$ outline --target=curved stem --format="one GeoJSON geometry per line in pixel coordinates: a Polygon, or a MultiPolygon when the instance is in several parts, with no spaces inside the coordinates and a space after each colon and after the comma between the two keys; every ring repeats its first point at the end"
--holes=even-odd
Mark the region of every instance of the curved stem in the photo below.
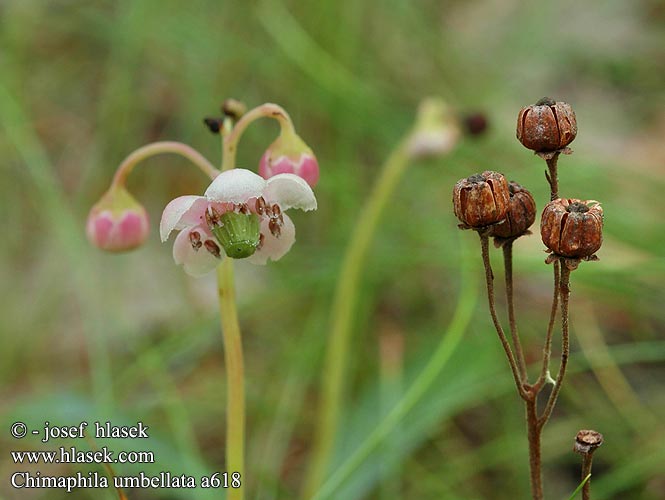
{"type": "Polygon", "coordinates": [[[161,141],[146,145],[137,149],[128,156],[124,160],[117,169],[112,182],[113,186],[125,184],[127,178],[137,164],[142,161],[155,155],[168,153],[177,154],[189,160],[203,172],[204,174],[213,179],[220,173],[208,160],[197,151],[188,145],[179,142],[171,141],[161,141]]]}
{"type": "Polygon", "coordinates": [[[567,365],[569,354],[569,302],[570,290],[569,285],[570,275],[570,271],[565,265],[561,265],[560,290],[561,301],[562,341],[562,345],[561,362],[558,374],[553,388],[548,399],[546,406],[539,420],[539,426],[542,428],[547,422],[551,414],[561,388],[567,365]]]}
{"type": "Polygon", "coordinates": [[[552,335],[558,307],[558,303],[560,282],[560,264],[558,260],[553,263],[554,273],[554,283],[552,305],[545,343],[543,349],[543,361],[541,371],[539,378],[534,386],[538,392],[539,392],[545,382],[547,381],[549,369],[549,364],[551,356],[552,335]]]}
{"type": "MultiPolygon", "coordinates": [[[[225,362],[227,375],[227,408],[226,431],[226,470],[231,474],[236,472],[240,473],[241,480],[244,484],[245,403],[243,350],[236,306],[233,269],[233,261],[229,258],[225,258],[217,269],[219,304],[224,345],[225,362]]],[[[229,488],[227,495],[228,500],[242,500],[244,496],[244,485],[239,488],[229,488]]]]}
{"type": "Polygon", "coordinates": [[[509,321],[511,336],[520,375],[523,382],[526,383],[528,380],[526,365],[515,317],[514,304],[513,279],[512,258],[512,253],[513,241],[508,241],[503,246],[506,291],[508,310],[509,321]]]}
{"type": "Polygon", "coordinates": [[[527,401],[528,395],[524,388],[512,350],[496,314],[493,282],[494,278],[490,263],[489,252],[489,237],[486,232],[478,231],[480,237],[482,256],[485,272],[488,300],[490,313],[496,330],[512,371],[516,387],[520,396],[527,401]]]}
{"type": "Polygon", "coordinates": [[[279,122],[281,130],[286,130],[295,133],[294,127],[290,117],[284,109],[276,104],[266,103],[251,110],[242,116],[230,132],[223,138],[223,163],[222,170],[226,170],[235,168],[237,146],[241,136],[249,125],[256,120],[263,117],[267,117],[275,119],[279,122]]]}
{"type": "Polygon", "coordinates": [[[303,497],[309,499],[321,484],[325,474],[332,451],[339,424],[344,377],[347,366],[352,321],[359,288],[358,283],[379,220],[408,164],[408,158],[406,142],[402,142],[394,150],[381,170],[380,176],[360,215],[349,244],[346,250],[335,292],[331,313],[332,321],[328,338],[321,390],[322,398],[312,460],[304,486],[303,497]]]}

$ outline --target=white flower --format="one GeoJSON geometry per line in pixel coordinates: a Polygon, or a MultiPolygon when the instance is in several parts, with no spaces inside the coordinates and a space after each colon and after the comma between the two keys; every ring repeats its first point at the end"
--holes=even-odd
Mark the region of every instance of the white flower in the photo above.
{"type": "Polygon", "coordinates": [[[182,196],[171,201],[164,210],[160,225],[160,235],[163,242],[167,240],[172,230],[181,230],[174,242],[173,254],[176,264],[182,265],[187,273],[193,276],[201,276],[213,270],[225,253],[235,258],[247,258],[251,263],[263,265],[270,259],[277,260],[287,253],[295,241],[295,228],[291,220],[284,212],[292,207],[307,211],[317,209],[316,199],[310,186],[299,176],[292,174],[279,174],[266,180],[251,171],[243,169],[232,169],[218,175],[202,196],[182,196]]]}

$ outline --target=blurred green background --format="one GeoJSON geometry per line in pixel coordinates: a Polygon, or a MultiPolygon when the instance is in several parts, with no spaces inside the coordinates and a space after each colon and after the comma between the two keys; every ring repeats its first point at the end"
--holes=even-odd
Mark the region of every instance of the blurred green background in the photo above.
{"type": "MultiPolygon", "coordinates": [[[[21,420],[38,429],[46,421],[61,425],[97,420],[151,425],[149,442],[98,442],[113,449],[154,449],[156,464],[116,465],[119,476],[168,471],[198,476],[224,470],[224,372],[214,276],[193,280],[172,263],[171,244],[160,244],[156,229],[163,206],[176,195],[202,193],[207,179],[180,158],[165,155],[145,162],[130,179],[129,188],[147,207],[154,225],[149,243],[131,254],[106,255],[88,245],[83,231],[86,213],[106,188],[118,163],[133,149],[153,140],[182,140],[218,163],[220,142],[201,125],[203,116],[217,114],[222,99],[235,96],[251,106],[267,101],[282,104],[320,160],[319,211],[294,214],[299,241],[283,260],[262,268],[239,262],[236,271],[246,358],[248,411],[247,498],[296,499],[311,451],[330,304],[345,245],[384,159],[411,125],[421,97],[440,94],[461,113],[482,110],[492,124],[482,139],[467,139],[447,158],[412,164],[381,223],[364,274],[355,323],[342,426],[331,471],[343,464],[424,366],[445,331],[459,300],[461,254],[472,253],[476,310],[462,342],[404,426],[348,478],[336,499],[511,499],[528,497],[527,453],[523,414],[483,300],[479,249],[474,235],[457,231],[450,201],[453,182],[479,170],[496,169],[531,189],[541,209],[548,197],[543,162],[515,141],[517,110],[547,94],[573,104],[580,128],[573,155],[560,160],[561,192],[567,196],[601,200],[606,213],[605,240],[598,263],[583,264],[572,276],[572,355],[569,375],[543,441],[547,499],[567,498],[578,483],[579,459],[571,450],[574,436],[581,427],[603,431],[607,443],[596,453],[592,491],[597,499],[662,499],[665,488],[665,285],[665,140],[665,8],[658,0],[529,2],[503,0],[255,2],[181,1],[0,1],[0,205],[3,215],[0,392],[0,499],[117,499],[112,490],[12,490],[8,478],[15,469],[57,475],[104,470],[97,466],[16,466],[7,450],[53,449],[57,445],[88,447],[87,443],[67,441],[42,445],[32,435],[19,442],[9,436],[10,423],[21,420]]],[[[551,297],[551,273],[537,235],[519,240],[515,250],[518,319],[530,361],[539,359],[551,297]]],[[[253,169],[278,128],[267,120],[250,129],[241,143],[238,165],[253,169]]],[[[128,490],[129,499],[221,498],[219,491],[128,490]]],[[[494,254],[498,284],[502,276],[499,253],[494,254]]]]}

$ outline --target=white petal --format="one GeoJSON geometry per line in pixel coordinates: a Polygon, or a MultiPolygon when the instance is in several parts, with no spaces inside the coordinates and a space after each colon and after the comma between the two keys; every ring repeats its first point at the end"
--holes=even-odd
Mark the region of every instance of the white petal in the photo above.
{"type": "Polygon", "coordinates": [[[196,250],[192,247],[189,237],[189,233],[193,230],[197,230],[200,233],[202,242],[206,239],[212,239],[212,237],[202,225],[194,228],[182,231],[179,233],[174,242],[173,253],[174,260],[177,265],[182,265],[187,273],[194,277],[200,277],[212,271],[220,262],[220,260],[207,251],[204,246],[196,250]]]}
{"type": "Polygon", "coordinates": [[[267,202],[272,203],[278,203],[283,211],[292,208],[301,209],[307,211],[317,209],[317,202],[314,194],[311,188],[304,179],[294,174],[285,173],[276,175],[268,179],[266,188],[263,195],[267,202]]]}
{"type": "Polygon", "coordinates": [[[257,198],[261,196],[266,185],[266,181],[260,176],[249,170],[236,168],[231,170],[226,171],[217,176],[205,192],[205,196],[212,201],[240,203],[246,202],[250,198],[257,198]]]}
{"type": "Polygon", "coordinates": [[[265,265],[269,259],[274,261],[278,260],[287,253],[295,242],[295,226],[289,217],[283,214],[284,223],[281,229],[280,236],[277,238],[272,235],[269,229],[267,219],[263,219],[261,225],[261,232],[264,236],[264,240],[262,248],[256,251],[252,256],[247,259],[251,263],[259,265],[265,265]]]}
{"type": "Polygon", "coordinates": [[[160,224],[160,235],[162,242],[166,241],[173,230],[183,229],[183,228],[200,224],[202,222],[205,210],[209,202],[205,197],[189,195],[179,197],[171,201],[165,208],[163,212],[160,224]]]}

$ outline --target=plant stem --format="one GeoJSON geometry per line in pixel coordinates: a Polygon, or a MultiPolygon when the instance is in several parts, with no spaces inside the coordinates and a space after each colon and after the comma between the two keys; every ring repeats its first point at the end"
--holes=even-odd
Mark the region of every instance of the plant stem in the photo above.
{"type": "Polygon", "coordinates": [[[223,140],[223,166],[222,170],[227,170],[235,167],[237,146],[241,136],[247,127],[256,120],[263,117],[269,117],[278,121],[280,125],[281,130],[287,130],[294,133],[294,127],[291,119],[287,112],[281,107],[275,104],[270,103],[266,103],[250,110],[241,117],[230,132],[223,140]]]}
{"type": "Polygon", "coordinates": [[[381,170],[380,176],[364,207],[361,211],[345,254],[334,295],[331,316],[332,320],[324,365],[321,391],[322,397],[318,424],[311,464],[304,485],[303,498],[310,499],[322,483],[332,451],[340,419],[344,377],[348,362],[348,355],[354,309],[359,289],[358,283],[373,238],[380,218],[394,190],[401,178],[408,164],[407,143],[403,141],[394,150],[381,170]]]}
{"type": "MultiPolygon", "coordinates": [[[[582,456],[581,480],[584,481],[587,477],[591,475],[592,461],[593,453],[591,452],[582,456]]],[[[589,477],[584,484],[582,490],[582,500],[590,500],[590,484],[591,482],[589,477]]]]}
{"type": "Polygon", "coordinates": [[[526,383],[528,379],[525,360],[520,340],[515,317],[514,303],[512,253],[513,241],[507,241],[502,247],[504,258],[505,278],[508,312],[511,336],[519,371],[522,381],[526,383]]]}
{"type": "Polygon", "coordinates": [[[485,272],[488,300],[490,313],[496,330],[510,366],[519,395],[525,400],[528,398],[528,394],[525,390],[512,350],[496,314],[493,282],[494,278],[489,257],[489,237],[486,231],[478,231],[481,242],[481,248],[482,256],[485,272]]]}
{"type": "Polygon", "coordinates": [[[539,392],[543,385],[547,381],[549,370],[549,364],[551,356],[551,348],[553,331],[558,307],[558,303],[560,282],[560,264],[558,260],[553,263],[554,275],[554,281],[552,305],[545,342],[543,350],[543,361],[540,376],[535,386],[539,392]]]}
{"type": "Polygon", "coordinates": [[[561,265],[560,284],[559,288],[561,299],[562,343],[561,361],[559,371],[553,388],[548,399],[546,406],[539,420],[539,426],[542,428],[547,422],[551,414],[561,388],[567,365],[569,354],[569,303],[570,289],[569,285],[570,277],[570,271],[566,265],[561,265]]]}
{"type": "Polygon", "coordinates": [[[558,160],[560,153],[558,152],[553,155],[553,157],[546,160],[547,165],[549,173],[546,171],[546,177],[550,185],[551,189],[551,201],[557,199],[559,190],[558,185],[558,173],[557,168],[558,160]]]}
{"type": "Polygon", "coordinates": [[[529,447],[530,479],[532,496],[533,500],[542,500],[543,496],[542,480],[541,451],[541,428],[538,421],[537,408],[537,393],[533,393],[533,397],[525,401],[527,424],[527,432],[529,447]]]}
{"type": "Polygon", "coordinates": [[[204,157],[199,152],[187,145],[179,142],[171,141],[162,141],[149,144],[139,148],[126,157],[117,169],[112,182],[113,186],[125,184],[127,178],[137,164],[142,161],[150,157],[158,154],[171,153],[180,155],[188,159],[205,174],[213,180],[220,172],[204,157]]]}
{"type": "MultiPolygon", "coordinates": [[[[230,475],[235,472],[239,473],[244,484],[245,403],[244,380],[244,368],[241,336],[238,320],[236,305],[234,284],[233,263],[231,259],[225,258],[217,269],[219,304],[224,347],[225,361],[227,376],[227,408],[226,431],[226,468],[230,475]]],[[[244,487],[229,489],[227,495],[228,500],[242,500],[244,496],[244,487]]]]}

